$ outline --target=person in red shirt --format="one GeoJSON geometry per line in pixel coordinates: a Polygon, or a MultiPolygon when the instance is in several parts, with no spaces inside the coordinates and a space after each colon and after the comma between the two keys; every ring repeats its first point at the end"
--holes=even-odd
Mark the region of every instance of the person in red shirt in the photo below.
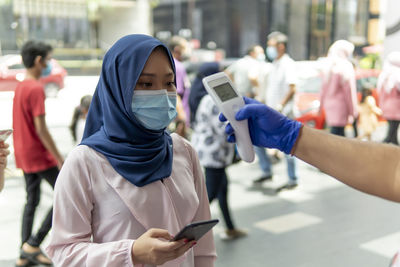
{"type": "Polygon", "coordinates": [[[36,234],[32,234],[32,229],[35,212],[40,200],[40,183],[44,179],[54,188],[57,176],[64,160],[57,148],[48,130],[45,119],[45,94],[43,85],[39,81],[40,77],[50,74],[51,70],[51,57],[52,47],[41,42],[29,41],[23,45],[21,53],[23,63],[26,68],[26,79],[17,85],[13,103],[13,135],[15,159],[17,168],[22,168],[26,184],[26,190],[27,198],[23,214],[22,227],[22,242],[19,259],[17,259],[16,266],[30,266],[32,263],[50,266],[52,264],[49,258],[41,252],[40,245],[51,228],[52,222],[52,207],[48,212],[36,234]]]}

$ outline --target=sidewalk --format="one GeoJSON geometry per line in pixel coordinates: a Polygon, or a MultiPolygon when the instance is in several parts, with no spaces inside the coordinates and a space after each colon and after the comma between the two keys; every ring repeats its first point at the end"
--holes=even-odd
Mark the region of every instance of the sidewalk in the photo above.
{"type": "MultiPolygon", "coordinates": [[[[400,244],[400,218],[396,215],[399,208],[398,204],[386,201],[355,191],[302,162],[298,162],[300,182],[299,187],[292,191],[286,191],[276,195],[274,189],[286,181],[286,167],[284,161],[274,166],[274,181],[260,186],[252,186],[252,180],[261,174],[257,164],[240,163],[228,169],[230,180],[230,200],[233,217],[237,226],[250,232],[247,237],[238,240],[224,241],[219,238],[219,234],[224,230],[224,225],[217,202],[211,204],[212,216],[221,220],[214,232],[218,256],[216,267],[240,266],[253,267],[264,266],[313,267],[361,266],[365,267],[388,266],[391,257],[400,244]]],[[[20,222],[25,195],[23,177],[9,177],[6,181],[6,188],[0,195],[0,208],[4,214],[0,218],[0,267],[14,266],[14,261],[18,254],[20,222]]],[[[48,184],[42,184],[44,192],[37,215],[42,217],[51,203],[52,191],[48,184]]]]}

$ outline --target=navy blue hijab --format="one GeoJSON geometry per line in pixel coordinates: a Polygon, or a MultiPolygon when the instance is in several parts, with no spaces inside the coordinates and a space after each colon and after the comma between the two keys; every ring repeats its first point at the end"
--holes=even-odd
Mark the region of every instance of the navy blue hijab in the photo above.
{"type": "Polygon", "coordinates": [[[173,155],[171,136],[165,130],[155,131],[144,128],[135,117],[131,108],[133,91],[144,66],[153,50],[158,47],[164,47],[175,75],[175,68],[172,57],[168,49],[158,40],[150,36],[135,34],[123,37],[114,44],[105,55],[99,81],[91,103],[87,118],[82,144],[90,147],[104,155],[119,174],[133,184],[140,187],[171,176],[173,155]]]}
{"type": "Polygon", "coordinates": [[[195,122],[196,113],[200,102],[203,97],[207,94],[207,92],[202,82],[202,79],[207,76],[211,75],[220,71],[220,68],[219,63],[215,62],[209,62],[202,64],[199,68],[199,69],[195,79],[192,84],[190,91],[189,100],[189,105],[191,113],[190,115],[190,119],[191,123],[195,122]]]}

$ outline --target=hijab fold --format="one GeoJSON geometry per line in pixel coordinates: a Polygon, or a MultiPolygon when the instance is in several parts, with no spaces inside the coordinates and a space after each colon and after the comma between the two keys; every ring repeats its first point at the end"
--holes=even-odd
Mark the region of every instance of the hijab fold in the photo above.
{"type": "Polygon", "coordinates": [[[147,35],[134,34],[123,37],[114,44],[106,54],[104,58],[100,78],[89,109],[83,139],[80,145],[86,145],[104,155],[116,171],[123,177],[135,185],[141,187],[153,182],[167,178],[171,175],[173,155],[171,136],[165,130],[155,131],[144,128],[133,114],[131,106],[134,89],[147,60],[154,49],[158,47],[164,48],[169,59],[172,68],[175,74],[175,69],[171,54],[165,46],[159,40],[147,35]]]}
{"type": "Polygon", "coordinates": [[[387,93],[389,93],[394,89],[396,89],[400,91],[400,52],[398,51],[393,51],[388,55],[386,59],[381,73],[379,77],[377,85],[378,91],[382,92],[382,90],[387,93]]]}
{"type": "Polygon", "coordinates": [[[324,70],[323,71],[326,82],[329,82],[333,73],[337,73],[346,81],[355,79],[355,74],[354,69],[350,60],[354,51],[354,45],[350,42],[346,40],[337,40],[329,48],[324,70]]]}

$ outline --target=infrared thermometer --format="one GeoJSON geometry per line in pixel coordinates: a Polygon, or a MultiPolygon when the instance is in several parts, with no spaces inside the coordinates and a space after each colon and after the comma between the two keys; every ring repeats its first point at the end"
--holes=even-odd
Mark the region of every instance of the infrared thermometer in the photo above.
{"type": "Polygon", "coordinates": [[[248,125],[248,120],[236,121],[235,115],[239,109],[245,105],[243,98],[238,92],[229,78],[223,71],[206,77],[202,81],[206,89],[219,109],[229,121],[234,129],[239,156],[246,162],[252,162],[255,157],[254,151],[249,132],[248,125]]]}

